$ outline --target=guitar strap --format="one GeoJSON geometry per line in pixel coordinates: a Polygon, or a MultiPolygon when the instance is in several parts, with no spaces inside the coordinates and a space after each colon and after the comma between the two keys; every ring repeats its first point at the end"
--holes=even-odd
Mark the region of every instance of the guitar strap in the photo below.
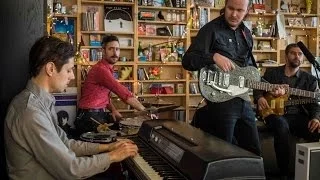
{"type": "Polygon", "coordinates": [[[251,60],[253,66],[257,68],[258,68],[258,67],[255,60],[252,52],[252,48],[250,48],[250,45],[246,35],[244,31],[245,30],[242,30],[242,34],[243,34],[245,40],[248,47],[249,53],[251,60]]]}

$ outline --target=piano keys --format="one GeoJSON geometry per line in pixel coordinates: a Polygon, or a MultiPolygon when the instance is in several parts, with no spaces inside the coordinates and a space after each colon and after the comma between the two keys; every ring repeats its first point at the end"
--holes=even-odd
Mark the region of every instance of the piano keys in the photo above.
{"type": "Polygon", "coordinates": [[[184,179],[197,180],[240,179],[265,179],[263,161],[261,157],[256,155],[237,146],[233,145],[182,122],[174,120],[161,120],[157,119],[153,120],[144,121],[137,135],[129,138],[137,144],[139,149],[139,153],[136,157],[127,159],[123,162],[134,175],[136,179],[143,180],[156,180],[160,179],[169,180],[180,180],[184,179]]]}

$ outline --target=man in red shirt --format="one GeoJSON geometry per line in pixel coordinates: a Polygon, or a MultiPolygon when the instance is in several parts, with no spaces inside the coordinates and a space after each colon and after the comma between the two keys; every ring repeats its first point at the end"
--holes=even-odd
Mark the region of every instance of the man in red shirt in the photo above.
{"type": "Polygon", "coordinates": [[[146,110],[145,108],[132,94],[126,87],[121,84],[114,78],[113,73],[113,68],[114,64],[118,61],[120,53],[119,41],[117,37],[112,35],[104,37],[101,43],[103,49],[104,57],[103,59],[91,68],[85,81],[83,85],[82,90],[81,97],[78,106],[77,118],[75,121],[75,126],[78,133],[83,133],[91,131],[96,131],[98,124],[91,119],[95,119],[101,123],[112,122],[117,119],[121,118],[122,116],[112,103],[110,97],[110,93],[112,92],[118,96],[122,101],[134,108],[140,111],[146,110]],[[110,114],[105,113],[105,107],[110,111],[110,114]]]}

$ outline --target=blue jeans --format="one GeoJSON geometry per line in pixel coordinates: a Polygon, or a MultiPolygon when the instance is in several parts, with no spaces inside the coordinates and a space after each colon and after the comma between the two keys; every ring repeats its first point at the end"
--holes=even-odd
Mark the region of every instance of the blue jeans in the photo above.
{"type": "Polygon", "coordinates": [[[209,133],[226,141],[237,145],[242,148],[252,152],[260,156],[261,152],[258,133],[256,125],[255,117],[255,113],[252,108],[250,102],[243,100],[239,98],[235,98],[228,101],[220,103],[214,103],[208,102],[208,116],[203,122],[200,128],[209,133]]]}
{"type": "Polygon", "coordinates": [[[266,124],[272,131],[274,134],[274,145],[277,161],[278,166],[280,170],[283,175],[288,175],[288,170],[290,154],[290,133],[300,138],[304,138],[305,140],[312,141],[319,141],[319,136],[318,132],[314,133],[310,133],[308,129],[308,125],[309,117],[305,114],[301,113],[299,114],[293,114],[289,115],[289,114],[282,116],[270,115],[265,118],[266,124]]]}

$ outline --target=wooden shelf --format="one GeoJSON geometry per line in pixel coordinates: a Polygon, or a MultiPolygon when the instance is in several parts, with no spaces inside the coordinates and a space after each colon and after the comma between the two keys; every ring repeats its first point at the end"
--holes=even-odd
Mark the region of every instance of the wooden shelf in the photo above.
{"type": "Polygon", "coordinates": [[[281,13],[286,16],[290,16],[305,17],[317,17],[320,15],[315,14],[311,14],[301,13],[281,13]]]}
{"type": "Polygon", "coordinates": [[[187,95],[185,94],[145,94],[141,95],[138,95],[138,97],[180,97],[178,96],[182,97],[187,95]]]}
{"type": "Polygon", "coordinates": [[[253,39],[256,40],[277,40],[280,38],[274,37],[255,37],[254,35],[253,39]]]}
{"type": "Polygon", "coordinates": [[[158,62],[153,61],[155,62],[142,62],[140,61],[136,64],[139,66],[180,66],[183,64],[180,62],[164,62],[166,63],[158,62]]]}
{"type": "Polygon", "coordinates": [[[254,50],[251,52],[256,53],[276,53],[279,51],[275,50],[254,50]]]}
{"type": "Polygon", "coordinates": [[[151,36],[143,35],[139,35],[138,38],[143,38],[158,39],[185,39],[187,38],[183,38],[176,36],[151,36]]]}
{"type": "Polygon", "coordinates": [[[251,12],[250,11],[249,16],[257,16],[270,17],[274,17],[277,15],[274,13],[261,13],[251,12]]]}
{"type": "Polygon", "coordinates": [[[186,82],[186,79],[161,79],[159,80],[137,80],[141,83],[160,83],[175,82],[186,82]]]}
{"type": "Polygon", "coordinates": [[[134,35],[134,32],[117,32],[103,31],[81,31],[82,34],[107,34],[122,35],[134,35]]]}
{"type": "MultiPolygon", "coordinates": [[[[99,46],[81,46],[81,49],[86,49],[84,48],[89,49],[98,49],[103,47],[99,46]]],[[[135,48],[133,47],[120,47],[120,50],[132,50],[135,48]]]]}
{"type": "Polygon", "coordinates": [[[292,29],[315,29],[316,31],[317,27],[313,27],[299,26],[292,26],[286,25],[285,28],[292,29]]]}
{"type": "Polygon", "coordinates": [[[186,25],[186,22],[179,22],[175,21],[177,22],[169,21],[158,21],[144,20],[138,20],[139,23],[143,23],[154,24],[163,24],[178,25],[186,25]]]}
{"type": "Polygon", "coordinates": [[[69,14],[53,14],[53,17],[62,17],[65,18],[63,17],[72,18],[77,18],[77,15],[69,14]]]}
{"type": "Polygon", "coordinates": [[[195,94],[190,94],[188,95],[192,97],[196,97],[203,96],[199,93],[195,94]]]}
{"type": "Polygon", "coordinates": [[[134,83],[136,81],[132,80],[118,80],[118,82],[123,83],[134,83]]]}
{"type": "MultiPolygon", "coordinates": [[[[131,61],[127,61],[123,62],[124,61],[119,61],[117,62],[116,62],[115,66],[133,66],[135,63],[131,61]]],[[[87,62],[83,64],[75,64],[77,65],[86,66],[90,66],[94,65],[98,62],[100,61],[90,61],[88,62],[87,62]]]]}
{"type": "Polygon", "coordinates": [[[133,2],[115,2],[111,1],[97,0],[82,0],[81,3],[84,4],[99,4],[114,5],[129,6],[133,6],[136,4],[133,2]]]}
{"type": "Polygon", "coordinates": [[[165,10],[175,10],[182,11],[180,10],[184,11],[187,11],[187,8],[183,8],[169,7],[162,7],[148,6],[138,6],[139,9],[147,9],[160,10],[158,9],[165,10]]]}

